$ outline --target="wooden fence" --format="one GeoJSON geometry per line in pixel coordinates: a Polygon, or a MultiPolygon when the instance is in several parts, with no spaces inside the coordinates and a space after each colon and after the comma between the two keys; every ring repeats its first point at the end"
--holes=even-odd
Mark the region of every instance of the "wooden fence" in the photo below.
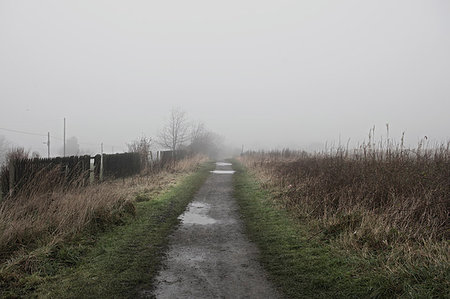
{"type": "Polygon", "coordinates": [[[93,157],[88,155],[82,156],[61,157],[51,158],[17,159],[10,161],[9,165],[3,166],[0,172],[0,200],[7,195],[10,195],[30,184],[37,183],[35,178],[40,178],[53,171],[57,173],[55,183],[59,185],[69,185],[75,183],[80,186],[100,181],[104,179],[122,178],[138,174],[146,167],[149,166],[154,170],[158,171],[164,167],[171,164],[176,159],[183,159],[188,154],[184,151],[177,151],[175,155],[170,151],[158,151],[154,161],[150,156],[143,159],[139,153],[99,154],[93,157]]]}
{"type": "Polygon", "coordinates": [[[164,166],[175,161],[176,160],[180,160],[186,158],[188,154],[187,151],[182,150],[178,150],[174,153],[175,152],[168,150],[170,151],[159,151],[157,157],[157,158],[163,166],[164,166]]]}
{"type": "Polygon", "coordinates": [[[87,183],[89,178],[90,162],[90,156],[73,156],[69,157],[46,158],[20,159],[11,160],[7,166],[2,168],[0,175],[0,198],[8,194],[13,194],[14,192],[23,188],[28,184],[33,183],[33,180],[45,173],[53,171],[57,174],[55,183],[62,184],[67,184],[76,180],[82,184],[87,183]]]}
{"type": "Polygon", "coordinates": [[[138,153],[119,153],[121,154],[102,155],[96,155],[94,158],[94,168],[95,178],[101,180],[104,178],[121,178],[129,176],[140,173],[143,167],[141,158],[138,153]]]}
{"type": "Polygon", "coordinates": [[[108,155],[105,154],[92,157],[88,155],[84,156],[59,157],[55,158],[14,159],[0,170],[0,200],[7,195],[11,195],[27,186],[36,182],[37,177],[43,177],[51,172],[55,172],[57,178],[54,182],[60,185],[69,185],[75,183],[79,186],[103,180],[105,178],[114,178],[125,177],[140,173],[141,169],[141,162],[139,153],[123,153],[108,155]]]}

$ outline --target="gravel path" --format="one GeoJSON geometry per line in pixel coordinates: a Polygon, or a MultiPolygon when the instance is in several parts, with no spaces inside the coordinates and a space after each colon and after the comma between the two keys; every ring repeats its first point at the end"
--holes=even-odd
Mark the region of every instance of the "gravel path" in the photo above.
{"type": "Polygon", "coordinates": [[[232,195],[232,171],[231,164],[225,163],[217,163],[216,171],[212,173],[181,217],[182,223],[176,231],[170,236],[170,248],[162,270],[156,279],[157,285],[153,295],[157,298],[276,298],[280,297],[268,281],[264,271],[257,261],[258,251],[255,245],[250,242],[245,235],[238,211],[237,204],[232,195]]]}

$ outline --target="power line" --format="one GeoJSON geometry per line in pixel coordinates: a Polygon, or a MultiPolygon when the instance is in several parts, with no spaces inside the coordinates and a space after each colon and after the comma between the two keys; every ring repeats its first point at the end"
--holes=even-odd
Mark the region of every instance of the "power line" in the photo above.
{"type": "Polygon", "coordinates": [[[1,130],[12,132],[24,134],[30,135],[41,136],[45,137],[47,136],[46,134],[42,134],[29,132],[17,130],[9,129],[0,127],[1,130]]]}
{"type": "MultiPolygon", "coordinates": [[[[44,137],[48,137],[48,134],[43,134],[31,132],[23,131],[19,130],[11,129],[0,127],[0,130],[2,130],[10,132],[24,134],[28,135],[44,137]]],[[[100,146],[100,143],[92,143],[82,142],[78,142],[78,144],[83,145],[95,146],[96,147],[100,146]]],[[[50,138],[53,139],[61,141],[63,141],[63,138],[51,135],[50,138]]],[[[105,144],[105,146],[112,147],[122,148],[124,146],[105,144]]]]}

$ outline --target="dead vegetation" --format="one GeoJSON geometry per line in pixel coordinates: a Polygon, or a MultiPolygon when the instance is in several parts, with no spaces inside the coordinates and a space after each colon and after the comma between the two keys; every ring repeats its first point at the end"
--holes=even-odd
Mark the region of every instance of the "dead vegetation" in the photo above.
{"type": "Polygon", "coordinates": [[[450,143],[424,148],[423,143],[414,149],[405,149],[402,143],[396,144],[389,141],[375,144],[371,141],[352,151],[343,148],[312,154],[296,151],[248,152],[240,158],[241,162],[261,179],[265,188],[271,191],[276,202],[293,213],[296,217],[314,225],[316,231],[315,236],[326,242],[331,242],[344,249],[361,253],[366,257],[379,254],[385,257],[382,263],[388,272],[408,272],[412,269],[432,269],[438,273],[436,277],[444,277],[449,268],[450,256],[449,240],[450,176],[450,143]]]}
{"type": "Polygon", "coordinates": [[[156,171],[123,179],[112,180],[89,186],[82,186],[75,180],[68,186],[64,184],[58,184],[59,169],[45,173],[35,178],[12,198],[6,198],[0,205],[0,260],[4,265],[13,263],[18,258],[36,249],[57,243],[70,238],[86,230],[101,230],[111,224],[120,224],[126,215],[135,215],[135,201],[149,200],[154,197],[162,190],[175,183],[180,176],[194,170],[206,158],[197,156],[192,158],[182,160],[156,171]]]}

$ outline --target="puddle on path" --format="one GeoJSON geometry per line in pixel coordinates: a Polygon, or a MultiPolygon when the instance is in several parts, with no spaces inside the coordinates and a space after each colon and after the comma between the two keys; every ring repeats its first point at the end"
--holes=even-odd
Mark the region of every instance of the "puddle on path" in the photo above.
{"type": "Polygon", "coordinates": [[[211,173],[218,174],[233,174],[236,172],[232,170],[213,170],[215,171],[210,171],[211,173]]]}
{"type": "Polygon", "coordinates": [[[232,164],[233,163],[220,162],[216,162],[216,165],[219,166],[231,166],[232,164]]]}
{"type": "Polygon", "coordinates": [[[195,224],[204,225],[213,224],[217,222],[218,221],[206,215],[210,208],[208,204],[196,201],[194,201],[189,205],[187,210],[185,213],[180,216],[180,221],[181,220],[183,224],[195,224]]]}

